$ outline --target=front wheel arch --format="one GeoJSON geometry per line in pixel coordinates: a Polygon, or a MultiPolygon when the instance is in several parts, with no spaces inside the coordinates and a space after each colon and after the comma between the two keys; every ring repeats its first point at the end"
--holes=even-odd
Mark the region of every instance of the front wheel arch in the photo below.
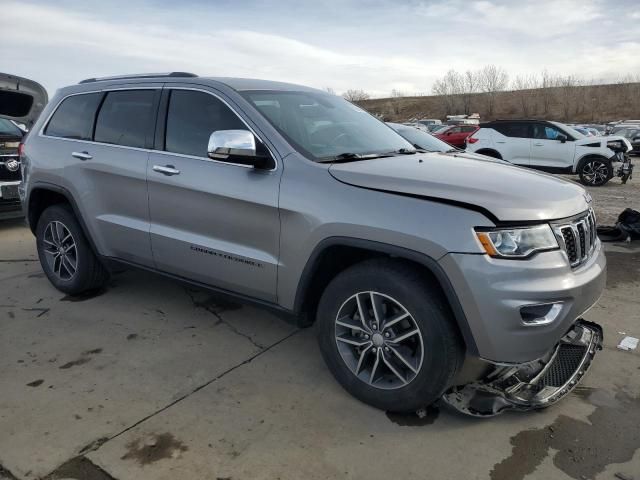
{"type": "Polygon", "coordinates": [[[301,323],[307,326],[315,321],[314,314],[322,293],[331,280],[341,271],[354,264],[374,258],[383,257],[389,257],[409,263],[423,272],[441,292],[451,312],[468,354],[478,356],[479,352],[461,303],[455,290],[442,266],[434,259],[422,253],[399,246],[369,240],[350,237],[328,237],[317,245],[310,256],[299,280],[293,307],[295,313],[298,317],[302,317],[301,323]],[[341,268],[325,270],[327,263],[331,264],[332,259],[340,259],[341,268]],[[349,259],[354,260],[345,264],[341,259],[349,259]],[[344,251],[344,256],[336,254],[340,251],[344,251]],[[325,271],[329,271],[327,275],[323,275],[325,271]]]}

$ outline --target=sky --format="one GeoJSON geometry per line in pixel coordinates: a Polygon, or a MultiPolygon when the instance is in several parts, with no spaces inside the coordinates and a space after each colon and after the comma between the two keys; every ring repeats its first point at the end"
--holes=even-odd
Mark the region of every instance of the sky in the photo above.
{"type": "Polygon", "coordinates": [[[318,88],[331,88],[337,93],[359,88],[376,97],[389,96],[393,89],[408,94],[430,94],[433,82],[451,69],[463,71],[493,64],[503,67],[513,77],[547,71],[563,75],[576,75],[586,80],[613,81],[627,75],[640,75],[640,7],[636,0],[364,0],[267,1],[263,0],[125,0],[66,0],[48,1],[26,0],[0,0],[3,21],[0,30],[0,71],[38,80],[51,94],[58,88],[90,77],[147,72],[188,71],[203,76],[226,76],[260,78],[303,84],[318,88]]]}

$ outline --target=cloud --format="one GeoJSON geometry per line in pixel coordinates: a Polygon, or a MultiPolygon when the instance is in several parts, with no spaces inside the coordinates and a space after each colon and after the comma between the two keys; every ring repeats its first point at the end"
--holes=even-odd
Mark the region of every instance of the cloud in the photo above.
{"type": "Polygon", "coordinates": [[[184,70],[204,75],[255,77],[300,83],[320,88],[328,86],[339,92],[359,87],[374,95],[387,95],[394,89],[406,92],[429,92],[432,82],[451,68],[466,71],[492,62],[507,69],[513,76],[549,70],[557,73],[614,78],[640,70],[640,49],[632,27],[607,26],[603,11],[614,6],[591,0],[539,0],[535,4],[492,0],[457,0],[417,2],[335,0],[310,4],[290,1],[273,4],[264,0],[244,2],[202,2],[194,0],[161,4],[147,0],[117,0],[93,5],[73,0],[42,4],[34,0],[3,3],[3,41],[0,47],[0,70],[35,79],[43,83],[50,91],[83,78],[137,72],[184,70]]]}

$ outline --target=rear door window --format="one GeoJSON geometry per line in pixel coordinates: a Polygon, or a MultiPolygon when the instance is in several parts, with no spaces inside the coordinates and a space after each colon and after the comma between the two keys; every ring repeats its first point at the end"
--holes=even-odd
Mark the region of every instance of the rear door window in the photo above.
{"type": "Polygon", "coordinates": [[[530,126],[526,123],[520,122],[514,122],[512,123],[504,123],[495,125],[493,128],[497,131],[506,136],[516,138],[531,138],[530,126]]]}
{"type": "Polygon", "coordinates": [[[102,97],[103,93],[91,93],[70,96],[63,101],[56,110],[48,124],[44,132],[46,135],[64,138],[82,140],[91,140],[96,111],[102,97]]]}
{"type": "Polygon", "coordinates": [[[97,117],[94,140],[98,142],[132,147],[143,148],[151,144],[154,126],[158,91],[156,90],[149,89],[145,90],[128,90],[108,92],[97,117]]]}
{"type": "Polygon", "coordinates": [[[207,157],[207,149],[210,136],[214,131],[223,130],[248,129],[245,125],[231,109],[219,99],[210,94],[203,92],[177,89],[171,91],[167,115],[165,141],[165,150],[169,152],[202,157],[207,157]]]}

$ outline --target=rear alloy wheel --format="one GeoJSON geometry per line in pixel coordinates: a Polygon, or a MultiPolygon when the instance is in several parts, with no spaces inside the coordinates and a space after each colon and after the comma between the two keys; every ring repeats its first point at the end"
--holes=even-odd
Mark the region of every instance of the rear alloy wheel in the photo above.
{"type": "Polygon", "coordinates": [[[109,274],[94,253],[87,240],[82,229],[71,208],[64,204],[56,204],[46,209],[40,216],[36,229],[36,243],[39,259],[44,272],[49,280],[58,290],[71,295],[76,295],[101,288],[108,280],[109,274]]]}
{"type": "Polygon", "coordinates": [[[52,272],[59,280],[70,281],[75,274],[77,270],[78,257],[76,244],[72,234],[69,230],[62,222],[54,220],[49,223],[45,228],[43,239],[45,258],[48,265],[52,272]]]}
{"type": "Polygon", "coordinates": [[[581,162],[579,170],[579,176],[582,184],[589,186],[601,186],[607,183],[612,176],[612,167],[610,162],[606,159],[592,158],[588,158],[581,162]]]}
{"type": "Polygon", "coordinates": [[[320,349],[329,369],[344,389],[363,402],[384,410],[396,412],[414,412],[432,403],[439,398],[449,385],[462,362],[463,347],[448,306],[443,302],[441,289],[424,272],[412,264],[397,259],[381,258],[359,263],[338,274],[325,289],[318,305],[316,325],[320,349]]]}

